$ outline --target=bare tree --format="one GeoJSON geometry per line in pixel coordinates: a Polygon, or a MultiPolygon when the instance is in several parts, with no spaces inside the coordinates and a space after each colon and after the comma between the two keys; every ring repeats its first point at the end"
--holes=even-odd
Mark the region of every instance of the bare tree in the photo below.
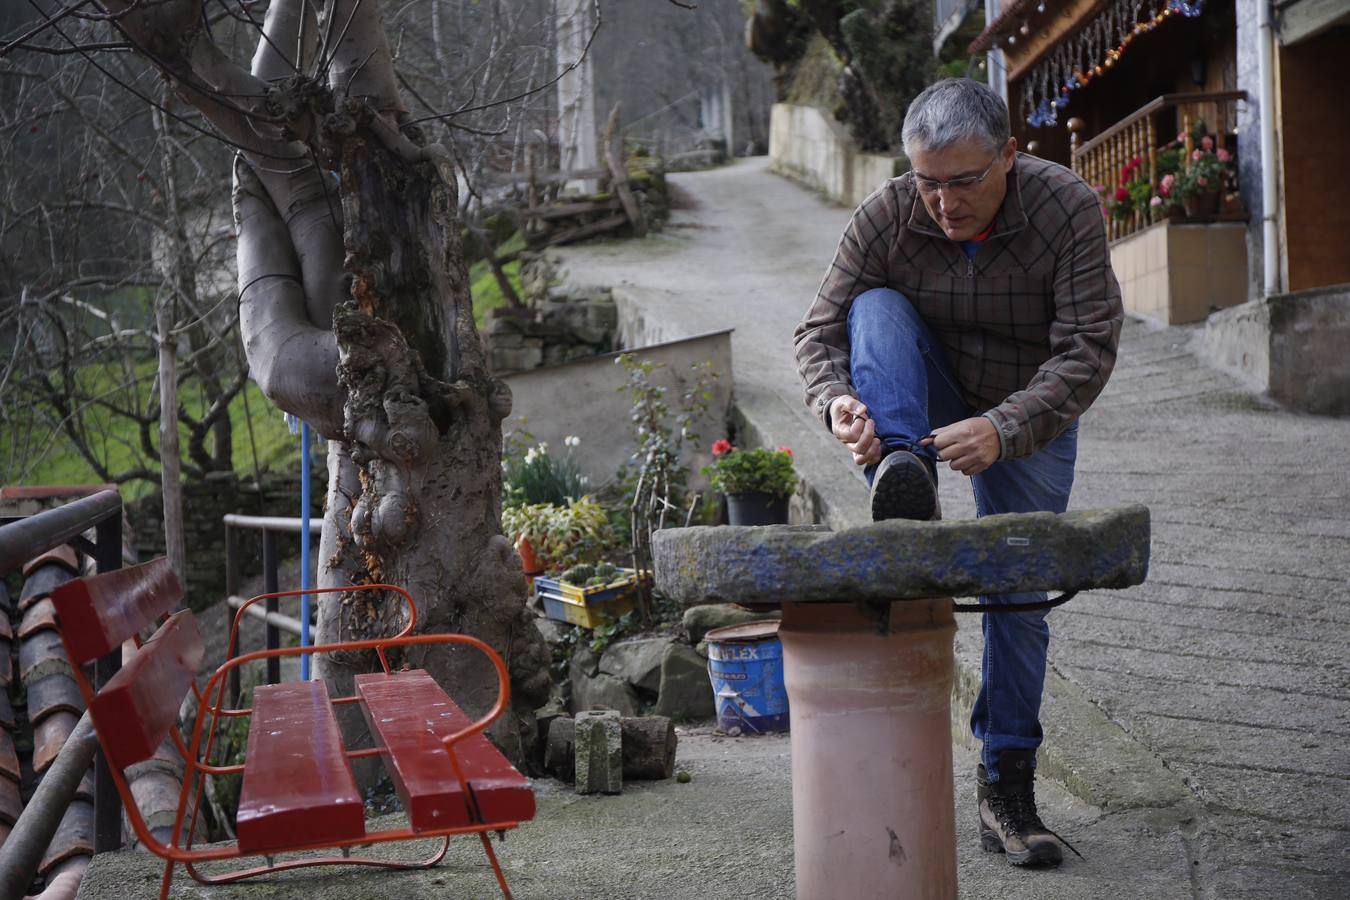
{"type": "MultiPolygon", "coordinates": [[[[460,232],[458,185],[451,153],[428,138],[404,103],[388,35],[376,0],[275,0],[268,6],[250,67],[236,62],[212,35],[201,0],[102,0],[102,45],[127,44],[167,80],[176,95],[199,110],[216,134],[235,148],[234,185],[241,334],[252,374],[268,398],[330,438],[328,499],[319,561],[321,585],[387,581],[404,585],[422,602],[421,629],[470,631],[503,652],[515,683],[512,710],[497,727],[497,740],[519,760],[535,738],[532,711],[546,696],[548,658],[526,610],[521,564],[500,531],[500,421],[510,411],[510,391],[490,374],[473,321],[460,232]]],[[[399,605],[350,596],[320,606],[319,641],[383,634],[403,623],[399,605]]],[[[485,707],[496,687],[489,668],[471,655],[441,650],[406,660],[430,670],[473,707],[485,707]]],[[[342,689],[369,659],[320,659],[319,672],[342,689]]],[[[41,7],[53,18],[69,7],[49,2],[41,7]]]]}
{"type": "Polygon", "coordinates": [[[102,480],[120,483],[138,479],[165,481],[165,519],[176,565],[182,560],[177,471],[159,471],[179,464],[178,426],[186,426],[188,461],[182,468],[191,477],[233,468],[229,404],[244,387],[246,371],[238,341],[231,287],[212,277],[234,248],[219,194],[204,190],[202,174],[224,155],[219,148],[117,88],[114,78],[135,79],[122,56],[106,60],[107,74],[77,57],[46,55],[23,60],[0,59],[0,130],[7,158],[0,181],[0,324],[8,353],[0,383],[6,458],[0,460],[0,477],[21,482],[63,448],[72,448],[102,480]],[[175,347],[184,366],[166,368],[159,383],[153,368],[158,347],[175,347]],[[132,440],[119,445],[120,420],[131,425],[132,440]],[[186,385],[190,400],[182,405],[173,396],[186,385]],[[169,315],[156,325],[152,305],[169,315]]]}

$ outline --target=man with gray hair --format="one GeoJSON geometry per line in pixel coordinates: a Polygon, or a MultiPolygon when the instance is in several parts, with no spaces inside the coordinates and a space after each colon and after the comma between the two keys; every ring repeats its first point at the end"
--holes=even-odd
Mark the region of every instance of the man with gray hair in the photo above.
{"type": "MultiPolygon", "coordinates": [[[[970,478],[978,514],[1066,510],[1073,479],[1079,417],[1100,393],[1112,371],[1123,318],[1119,287],[1111,269],[1101,207],[1096,193],[1070,169],[1017,151],[1004,101],[987,86],[967,79],[945,79],[924,89],[907,110],[901,137],[912,171],[887,182],[856,209],[816,297],[793,337],[808,404],[865,470],[873,519],[938,519],[937,462],[970,478]]],[[[1060,842],[1038,817],[1033,790],[1034,755],[1043,738],[1039,718],[1049,636],[1044,610],[985,614],[981,687],[971,717],[972,732],[982,742],[977,791],[982,844],[986,850],[1006,852],[1012,864],[1059,864],[1060,842]]],[[[1041,601],[1044,593],[980,597],[989,606],[1041,601]]]]}

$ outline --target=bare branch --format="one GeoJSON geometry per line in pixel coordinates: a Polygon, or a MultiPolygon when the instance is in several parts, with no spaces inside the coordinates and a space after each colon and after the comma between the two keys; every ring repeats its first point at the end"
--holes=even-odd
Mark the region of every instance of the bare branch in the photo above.
{"type": "Polygon", "coordinates": [[[602,18],[598,0],[594,5],[596,19],[595,25],[587,39],[578,58],[559,71],[555,77],[535,87],[528,89],[510,97],[475,106],[466,106],[449,113],[423,117],[411,120],[407,125],[416,125],[424,122],[451,118],[468,113],[516,102],[555,85],[566,75],[577,68],[584,60],[589,51],[602,24],[602,18]]]}

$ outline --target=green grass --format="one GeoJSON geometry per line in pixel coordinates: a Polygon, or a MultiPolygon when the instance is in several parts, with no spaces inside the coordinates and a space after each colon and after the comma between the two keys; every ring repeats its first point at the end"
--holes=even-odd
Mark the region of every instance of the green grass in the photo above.
{"type": "MultiPolygon", "coordinates": [[[[76,485],[101,483],[101,478],[61,429],[18,412],[15,397],[3,398],[10,411],[0,423],[0,483],[16,485],[76,485]]],[[[258,472],[298,469],[300,459],[300,437],[289,432],[280,410],[262,395],[252,381],[230,405],[233,468],[243,478],[258,472]]],[[[107,470],[115,474],[145,467],[158,472],[158,458],[145,455],[136,423],[92,404],[81,413],[91,451],[107,470]]],[[[145,358],[125,369],[120,363],[98,363],[82,367],[75,375],[84,394],[104,396],[126,407],[137,396],[143,408],[150,401],[158,367],[154,358],[145,358]]],[[[507,303],[487,262],[479,260],[469,270],[476,326],[482,331],[489,311],[507,303]]],[[[200,417],[209,405],[199,380],[189,377],[180,388],[179,401],[193,417],[200,417]]],[[[125,498],[136,499],[155,491],[156,483],[138,478],[122,485],[125,498]]],[[[496,249],[499,257],[524,250],[524,238],[518,231],[496,249]]],[[[521,291],[520,262],[516,260],[503,267],[518,295],[521,291]]],[[[188,428],[180,423],[180,442],[185,463],[190,463],[187,450],[188,428]]],[[[144,299],[130,294],[114,299],[131,310],[144,299]]],[[[158,426],[154,427],[152,441],[158,446],[158,426]]]]}
{"type": "MultiPolygon", "coordinates": [[[[19,485],[72,485],[101,483],[100,477],[62,430],[53,431],[47,424],[12,416],[0,430],[0,482],[19,485]]],[[[278,410],[251,381],[230,406],[232,455],[235,471],[246,477],[257,471],[298,467],[300,438],[290,434],[278,410]],[[253,441],[248,429],[251,418],[253,441]]],[[[117,474],[144,466],[158,472],[158,457],[146,459],[136,422],[92,406],[83,412],[90,450],[110,472],[117,474]]],[[[116,390],[134,379],[133,389],[146,401],[155,377],[155,362],[147,360],[137,363],[129,373],[110,365],[99,364],[83,367],[76,375],[84,389],[96,395],[116,390]]],[[[208,404],[197,379],[187,379],[180,391],[180,403],[195,417],[201,416],[208,404]]],[[[148,494],[157,487],[152,481],[137,479],[123,484],[123,496],[131,500],[148,494]]],[[[180,422],[179,437],[185,463],[190,462],[187,451],[188,428],[180,422]]],[[[153,429],[152,440],[158,445],[158,426],[153,429]]]]}
{"type": "MultiPolygon", "coordinates": [[[[483,332],[489,311],[505,306],[506,300],[487,260],[480,260],[469,267],[469,276],[474,309],[475,326],[483,332]]],[[[524,249],[524,238],[518,230],[504,243],[498,247],[496,253],[499,258],[524,249]]],[[[522,291],[520,272],[520,263],[517,259],[502,267],[518,297],[522,291]]]]}

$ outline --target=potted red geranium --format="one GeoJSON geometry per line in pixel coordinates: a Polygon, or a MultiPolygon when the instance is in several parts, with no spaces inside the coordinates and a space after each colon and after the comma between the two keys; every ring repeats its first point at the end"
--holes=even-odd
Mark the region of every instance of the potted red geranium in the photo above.
{"type": "Polygon", "coordinates": [[[735,448],[728,440],[722,439],[712,444],[713,464],[701,471],[708,476],[712,487],[726,497],[729,523],[733,525],[753,525],[784,524],[788,522],[788,503],[797,483],[792,453],[789,447],[745,449],[735,448]]]}

